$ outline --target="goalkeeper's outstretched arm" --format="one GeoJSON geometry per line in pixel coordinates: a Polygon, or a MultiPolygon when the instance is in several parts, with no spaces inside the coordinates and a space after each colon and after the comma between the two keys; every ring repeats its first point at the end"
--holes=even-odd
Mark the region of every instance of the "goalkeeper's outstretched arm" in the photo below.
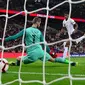
{"type": "Polygon", "coordinates": [[[10,36],[6,38],[5,37],[5,41],[9,41],[14,40],[22,36],[23,36],[24,30],[21,30],[20,32],[12,36],[10,36]]]}

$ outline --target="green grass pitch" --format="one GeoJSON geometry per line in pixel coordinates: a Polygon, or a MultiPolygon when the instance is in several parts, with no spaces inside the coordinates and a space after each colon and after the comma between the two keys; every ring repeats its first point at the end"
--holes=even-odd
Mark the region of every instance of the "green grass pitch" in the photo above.
{"type": "MultiPolygon", "coordinates": [[[[22,64],[22,68],[21,73],[22,71],[21,75],[21,79],[25,81],[30,80],[38,80],[42,81],[43,80],[42,69],[42,63],[41,61],[37,61],[37,62],[31,64],[27,64],[27,65],[22,64]]],[[[46,74],[45,78],[47,83],[53,80],[66,76],[68,73],[68,65],[64,64],[56,63],[46,62],[46,74]]],[[[78,62],[78,65],[74,67],[71,67],[71,73],[73,77],[84,77],[85,79],[85,58],[71,58],[71,60],[78,62]]],[[[2,82],[3,84],[14,80],[17,79],[18,79],[18,73],[19,67],[17,66],[10,66],[8,71],[7,73],[3,73],[2,76],[2,82]]],[[[70,85],[70,80],[71,79],[67,78],[66,79],[55,82],[50,85],[70,85]]],[[[85,80],[73,80],[73,85],[85,85],[85,80]]],[[[21,85],[41,85],[43,84],[37,83],[22,83],[21,85]]],[[[9,85],[20,85],[19,82],[17,81],[11,84],[9,85]]],[[[8,59],[8,61],[15,61],[15,59],[8,59]]]]}

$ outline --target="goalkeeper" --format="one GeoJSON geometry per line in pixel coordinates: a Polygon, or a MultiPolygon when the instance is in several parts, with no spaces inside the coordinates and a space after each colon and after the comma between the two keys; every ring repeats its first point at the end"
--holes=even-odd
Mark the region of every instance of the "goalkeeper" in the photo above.
{"type": "MultiPolygon", "coordinates": [[[[41,22],[41,18],[37,17],[35,17],[32,22],[33,22],[33,25],[30,27],[26,29],[25,30],[25,42],[26,46],[30,46],[27,48],[26,47],[26,51],[27,55],[26,56],[20,57],[18,57],[16,63],[15,61],[15,65],[19,66],[20,65],[20,61],[22,57],[22,59],[22,61],[25,65],[26,64],[32,63],[38,60],[39,58],[42,62],[43,61],[45,52],[44,51],[42,47],[39,43],[44,41],[43,36],[39,29],[38,29],[40,26],[41,22]],[[31,45],[34,44],[36,45],[31,45]],[[39,44],[36,44],[37,43],[39,44]]],[[[50,51],[49,47],[47,45],[46,50],[47,50],[45,58],[46,61],[55,62],[64,63],[68,64],[69,62],[68,60],[61,58],[52,58],[49,53],[50,51]]],[[[22,36],[23,36],[24,32],[24,30],[21,31],[15,35],[7,37],[6,39],[5,37],[5,41],[15,40],[16,39],[22,36]]],[[[70,62],[70,64],[73,66],[77,64],[74,62],[70,62]]]]}

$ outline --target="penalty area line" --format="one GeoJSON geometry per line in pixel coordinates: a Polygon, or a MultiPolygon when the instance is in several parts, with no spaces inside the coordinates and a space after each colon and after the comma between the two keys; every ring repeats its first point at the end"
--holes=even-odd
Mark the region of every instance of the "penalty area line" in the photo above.
{"type": "MultiPolygon", "coordinates": [[[[51,76],[68,76],[68,74],[56,73],[45,73],[46,75],[51,76]]],[[[43,75],[43,73],[37,72],[20,72],[20,74],[31,74],[34,75],[32,74],[39,75],[43,75]]],[[[85,77],[85,75],[81,74],[71,74],[72,76],[79,77],[85,77]]],[[[13,71],[9,71],[6,73],[9,73],[12,74],[10,73],[15,74],[19,74],[19,72],[13,71]]]]}

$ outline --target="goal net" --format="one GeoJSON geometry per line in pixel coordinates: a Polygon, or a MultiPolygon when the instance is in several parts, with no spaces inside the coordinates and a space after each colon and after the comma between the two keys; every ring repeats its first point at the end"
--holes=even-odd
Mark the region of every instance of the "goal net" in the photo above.
{"type": "MultiPolygon", "coordinates": [[[[24,11],[16,12],[15,13],[15,14],[9,16],[8,11],[9,13],[8,9],[9,11],[9,6],[10,0],[7,0],[6,9],[6,14],[1,14],[0,17],[4,17],[6,18],[5,20],[5,24],[3,33],[2,44],[0,46],[1,50],[2,48],[1,54],[1,58],[5,57],[4,56],[4,52],[7,50],[16,48],[21,46],[22,48],[22,55],[20,56],[24,56],[25,50],[27,48],[29,48],[29,46],[25,46],[24,41],[25,33],[26,25],[27,27],[28,17],[27,19],[28,14],[39,12],[39,11],[44,10],[46,11],[46,15],[41,16],[40,14],[39,17],[44,17],[45,19],[44,34],[44,42],[41,43],[44,43],[45,47],[45,49],[44,47],[45,53],[44,58],[42,66],[42,73],[38,73],[42,75],[42,80],[23,80],[21,76],[22,72],[22,60],[21,60],[19,69],[17,74],[18,78],[13,80],[14,81],[9,81],[5,83],[1,83],[3,82],[2,79],[2,73],[0,73],[0,85],[13,85],[14,82],[19,82],[19,85],[27,84],[28,85],[33,85],[30,83],[35,83],[39,84],[38,83],[42,85],[53,85],[53,83],[66,79],[69,79],[70,81],[69,85],[73,85],[73,81],[76,80],[83,80],[84,82],[85,78],[85,77],[82,76],[82,78],[80,75],[77,77],[72,76],[71,71],[71,67],[69,62],[68,69],[68,73],[65,75],[62,76],[64,77],[60,77],[52,80],[48,82],[46,80],[46,74],[49,75],[50,75],[50,73],[46,73],[46,64],[45,60],[46,50],[46,45],[50,46],[53,45],[63,42],[68,41],[72,42],[73,41],[78,41],[82,38],[73,39],[72,40],[70,35],[68,39],[65,39],[57,41],[51,43],[47,43],[46,40],[46,35],[48,20],[50,11],[51,11],[61,6],[66,3],[68,3],[69,7],[68,10],[69,8],[69,18],[71,17],[72,11],[72,6],[75,5],[82,3],[84,3],[85,1],[85,0],[64,0],[60,3],[59,3],[52,7],[49,7],[49,1],[51,0],[47,0],[46,7],[43,7],[36,10],[29,11],[26,9],[27,1],[29,0],[24,0],[24,11]],[[4,40],[7,32],[6,31],[8,25],[7,24],[9,19],[11,19],[19,15],[21,15],[21,14],[25,16],[24,31],[24,33],[22,39],[21,44],[16,45],[14,46],[8,47],[8,48],[4,46],[4,40]]],[[[70,44],[69,49],[69,54],[68,52],[69,56],[69,60],[70,62],[70,55],[72,44],[70,44]]],[[[33,74],[37,74],[35,77],[39,74],[35,73],[31,73],[33,74]]],[[[53,18],[55,17],[51,16],[49,17],[53,18]]],[[[4,76],[6,75],[8,74],[4,74],[4,76]]],[[[36,0],[35,0],[36,2],[38,1],[36,0]]],[[[49,71],[51,68],[50,66],[50,68],[49,71]]],[[[56,74],[51,74],[54,75],[56,74]]],[[[30,77],[29,75],[28,77],[30,77]]],[[[39,1],[40,3],[40,0],[39,1]]],[[[26,72],[25,73],[26,75],[26,72]]]]}

